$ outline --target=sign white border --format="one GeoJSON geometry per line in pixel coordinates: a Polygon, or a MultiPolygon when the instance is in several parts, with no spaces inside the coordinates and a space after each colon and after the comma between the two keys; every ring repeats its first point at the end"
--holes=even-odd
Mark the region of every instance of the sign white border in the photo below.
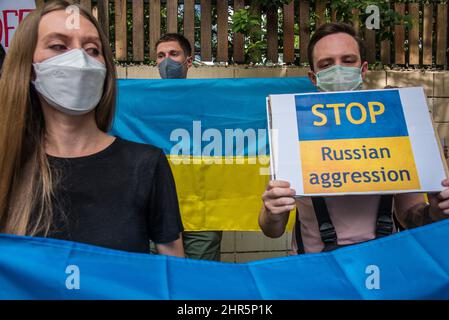
{"type": "MultiPolygon", "coordinates": [[[[421,189],[362,192],[351,192],[311,194],[305,194],[303,187],[300,150],[298,140],[297,118],[295,96],[301,95],[322,94],[320,92],[278,95],[270,95],[267,101],[267,111],[269,122],[269,130],[277,132],[277,140],[270,135],[270,158],[272,165],[273,179],[288,181],[296,192],[297,196],[318,196],[323,195],[335,196],[353,194],[390,194],[420,192],[438,192],[442,190],[441,182],[447,175],[448,169],[443,159],[441,147],[437,140],[438,136],[433,125],[426,98],[422,87],[411,87],[409,88],[402,88],[367,90],[361,91],[375,91],[398,90],[403,108],[416,166],[420,181],[421,189]],[[422,150],[421,157],[417,154],[417,150],[422,150]]],[[[326,94],[333,94],[342,92],[326,92],[326,94]]],[[[350,94],[355,91],[346,91],[350,94]]]]}

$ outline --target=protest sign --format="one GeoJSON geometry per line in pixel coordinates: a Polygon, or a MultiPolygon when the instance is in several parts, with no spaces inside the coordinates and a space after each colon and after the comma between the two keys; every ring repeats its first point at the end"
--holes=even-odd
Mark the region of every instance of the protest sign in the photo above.
{"type": "Polygon", "coordinates": [[[268,100],[268,111],[269,125],[272,130],[270,141],[272,168],[275,179],[289,181],[299,195],[377,194],[411,192],[436,192],[442,190],[441,182],[447,175],[447,171],[422,88],[405,88],[399,89],[280,95],[271,95],[268,100]]]}

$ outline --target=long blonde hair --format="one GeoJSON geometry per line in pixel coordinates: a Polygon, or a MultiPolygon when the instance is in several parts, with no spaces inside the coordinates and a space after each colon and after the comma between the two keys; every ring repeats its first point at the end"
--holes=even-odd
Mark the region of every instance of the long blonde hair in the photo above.
{"type": "MultiPolygon", "coordinates": [[[[38,37],[38,28],[41,18],[48,13],[59,10],[65,10],[70,4],[65,1],[52,1],[35,10],[26,17],[16,31],[4,63],[0,80],[0,232],[21,235],[48,235],[53,219],[53,201],[55,181],[50,168],[45,151],[45,123],[40,103],[31,81],[33,57],[38,37]]],[[[106,132],[110,129],[115,110],[116,82],[116,73],[108,38],[103,32],[98,23],[91,13],[79,6],[80,14],[94,24],[99,33],[102,44],[107,73],[102,97],[95,111],[95,120],[99,129],[106,132]]]]}

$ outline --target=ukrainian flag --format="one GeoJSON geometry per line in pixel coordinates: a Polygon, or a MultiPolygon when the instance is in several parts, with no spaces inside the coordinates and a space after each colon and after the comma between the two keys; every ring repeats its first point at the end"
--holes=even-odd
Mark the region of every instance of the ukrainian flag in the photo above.
{"type": "Polygon", "coordinates": [[[300,255],[236,264],[186,259],[167,256],[125,252],[57,239],[24,237],[0,234],[0,299],[167,299],[178,300],[203,299],[212,300],[311,299],[449,299],[449,257],[446,244],[449,231],[449,219],[440,222],[326,253],[300,255]]]}
{"type": "Polygon", "coordinates": [[[259,231],[258,214],[261,207],[261,196],[269,180],[269,153],[266,108],[266,97],[271,94],[287,94],[317,91],[307,78],[261,78],[259,79],[227,79],[119,80],[117,110],[111,133],[132,141],[152,144],[163,149],[170,161],[176,184],[184,226],[187,231],[220,230],[259,231]]]}

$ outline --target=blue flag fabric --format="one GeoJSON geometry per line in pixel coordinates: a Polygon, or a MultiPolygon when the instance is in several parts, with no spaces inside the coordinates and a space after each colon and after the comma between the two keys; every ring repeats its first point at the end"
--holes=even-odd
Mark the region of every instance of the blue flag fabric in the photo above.
{"type": "MultiPolygon", "coordinates": [[[[118,93],[117,108],[111,133],[132,141],[152,144],[162,148],[167,155],[171,154],[173,146],[178,142],[176,138],[171,140],[171,135],[177,129],[186,129],[192,138],[189,155],[202,156],[202,148],[210,141],[201,141],[197,144],[193,140],[194,134],[192,125],[193,121],[200,121],[202,131],[209,129],[218,130],[224,138],[226,129],[257,130],[267,128],[266,105],[266,98],[271,94],[285,94],[315,92],[316,88],[307,77],[294,77],[290,78],[252,78],[230,79],[166,79],[162,80],[146,79],[123,79],[118,81],[118,93]]],[[[226,150],[223,145],[222,156],[235,154],[235,150],[226,150]]],[[[260,141],[258,149],[264,149],[268,138],[264,141],[260,141]]],[[[248,155],[248,148],[253,146],[245,146],[244,155],[248,155]]]]}
{"type": "Polygon", "coordinates": [[[188,231],[211,231],[215,230],[236,231],[259,231],[258,220],[258,213],[260,209],[260,198],[265,189],[269,179],[269,158],[266,101],[268,95],[273,94],[302,93],[316,91],[310,80],[304,77],[289,78],[197,79],[166,79],[162,80],[134,79],[126,79],[118,81],[118,93],[117,108],[111,133],[125,139],[154,145],[163,149],[168,158],[175,180],[184,227],[188,231]]]}
{"type": "Polygon", "coordinates": [[[237,264],[201,261],[154,255],[128,253],[72,242],[50,239],[0,235],[0,299],[246,299],[449,299],[449,254],[447,249],[449,230],[449,220],[440,222],[380,239],[340,249],[329,253],[311,254],[237,264]],[[73,289],[74,285],[79,284],[79,289],[73,289]]]}

